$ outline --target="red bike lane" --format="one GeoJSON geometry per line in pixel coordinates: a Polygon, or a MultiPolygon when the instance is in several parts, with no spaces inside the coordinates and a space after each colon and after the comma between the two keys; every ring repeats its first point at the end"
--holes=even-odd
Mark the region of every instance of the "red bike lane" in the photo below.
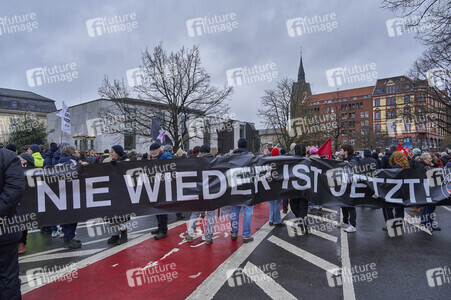
{"type": "MultiPolygon", "coordinates": [[[[240,217],[240,228],[238,240],[234,241],[230,240],[230,220],[221,221],[214,236],[213,244],[205,245],[200,237],[195,239],[192,243],[183,242],[183,236],[186,231],[186,225],[182,224],[170,230],[167,238],[160,240],[155,240],[151,238],[91,264],[77,271],[76,276],[60,281],[56,281],[42,286],[23,295],[23,299],[128,299],[185,299],[219,266],[243,244],[242,233],[242,217],[240,217]],[[142,267],[148,276],[142,275],[142,267]]],[[[252,235],[268,221],[269,211],[269,204],[265,202],[254,207],[251,229],[252,235]]]]}

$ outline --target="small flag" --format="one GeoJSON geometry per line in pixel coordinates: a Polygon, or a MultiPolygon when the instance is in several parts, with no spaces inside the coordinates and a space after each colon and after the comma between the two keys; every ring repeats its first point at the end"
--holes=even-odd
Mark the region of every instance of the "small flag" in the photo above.
{"type": "Polygon", "coordinates": [[[66,133],[71,134],[71,123],[70,113],[67,106],[65,104],[63,100],[62,109],[57,115],[57,116],[61,117],[61,130],[66,133]]]}
{"type": "Polygon", "coordinates": [[[160,145],[164,145],[168,144],[172,146],[173,144],[166,131],[162,129],[159,123],[156,119],[152,119],[151,122],[151,135],[155,142],[160,145]]]}
{"type": "Polygon", "coordinates": [[[329,138],[318,150],[318,154],[321,158],[329,160],[333,159],[332,158],[332,152],[331,139],[329,138]]]}

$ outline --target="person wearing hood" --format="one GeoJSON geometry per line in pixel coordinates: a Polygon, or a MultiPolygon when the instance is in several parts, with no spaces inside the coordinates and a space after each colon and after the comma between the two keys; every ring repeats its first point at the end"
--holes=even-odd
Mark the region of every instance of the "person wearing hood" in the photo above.
{"type": "Polygon", "coordinates": [[[50,148],[44,155],[44,159],[43,166],[46,167],[52,166],[52,163],[53,157],[56,151],[58,151],[58,147],[56,143],[52,142],[51,144],[50,142],[50,148]]]}
{"type": "Polygon", "coordinates": [[[44,161],[40,152],[41,150],[41,149],[38,144],[33,144],[32,146],[31,144],[27,150],[28,153],[32,154],[32,155],[34,158],[36,167],[43,167],[44,161]]]}
{"type": "MultiPolygon", "coordinates": [[[[238,205],[232,207],[231,218],[231,240],[237,240],[239,228],[239,216],[242,206],[244,211],[243,224],[243,242],[248,243],[253,241],[253,237],[250,236],[251,232],[251,226],[253,210],[254,206],[238,205]]],[[[238,140],[238,149],[234,150],[231,155],[235,156],[240,155],[249,155],[247,148],[247,140],[242,138],[238,140]]]]}
{"type": "MultiPolygon", "coordinates": [[[[19,157],[11,151],[6,149],[0,149],[0,219],[9,218],[13,218],[18,215],[17,209],[23,197],[25,186],[25,179],[24,174],[19,157]]],[[[21,299],[21,282],[19,276],[18,247],[18,242],[23,232],[10,228],[6,231],[3,227],[0,236],[0,299],[21,299]]],[[[4,224],[3,226],[9,226],[4,224]]]]}
{"type": "Polygon", "coordinates": [[[54,152],[52,160],[52,166],[54,166],[58,164],[62,154],[63,148],[70,145],[70,144],[66,142],[63,142],[58,145],[58,149],[54,152]]]}
{"type": "MultiPolygon", "coordinates": [[[[312,201],[310,204],[310,212],[311,214],[321,216],[322,214],[322,206],[320,203],[316,209],[316,204],[312,201]]],[[[309,152],[309,158],[321,159],[319,155],[318,154],[318,148],[314,147],[311,147],[308,152],[309,152]]]]}
{"type": "MultiPolygon", "coordinates": [[[[282,203],[282,200],[272,200],[270,201],[269,202],[270,206],[269,211],[269,225],[272,226],[280,227],[285,226],[281,218],[280,211],[280,207],[282,203]]],[[[271,156],[279,156],[280,152],[278,148],[273,148],[271,152],[271,156]]]]}
{"type": "Polygon", "coordinates": [[[4,148],[14,152],[15,153],[17,153],[17,146],[14,144],[11,143],[9,144],[4,148]]]}
{"type": "Polygon", "coordinates": [[[440,159],[443,165],[444,166],[445,166],[450,162],[451,158],[448,154],[447,152],[441,152],[440,155],[440,159]]]}
{"type": "MultiPolygon", "coordinates": [[[[212,244],[213,240],[214,229],[215,223],[215,210],[211,210],[206,212],[207,220],[205,236],[205,244],[207,245],[212,244]]],[[[197,222],[202,212],[200,211],[192,212],[189,220],[188,225],[187,235],[185,236],[185,240],[189,242],[193,242],[194,238],[193,236],[195,232],[197,222]]],[[[201,158],[203,157],[207,158],[211,158],[215,157],[211,153],[210,146],[206,145],[202,145],[199,149],[199,153],[196,158],[201,158]]]]}
{"type": "Polygon", "coordinates": [[[390,163],[389,165],[389,160],[392,153],[395,152],[397,147],[395,145],[391,145],[388,151],[387,150],[381,160],[380,167],[384,169],[388,169],[391,168],[390,163]]]}

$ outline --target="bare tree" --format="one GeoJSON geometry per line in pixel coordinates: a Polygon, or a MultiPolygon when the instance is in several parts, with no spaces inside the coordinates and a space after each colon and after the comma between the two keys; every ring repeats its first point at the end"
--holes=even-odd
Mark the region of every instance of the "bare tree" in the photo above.
{"type": "Polygon", "coordinates": [[[140,66],[141,74],[139,82],[130,90],[123,80],[115,80],[111,81],[105,76],[98,93],[105,98],[113,100],[119,111],[130,117],[129,121],[134,122],[138,125],[136,129],[140,135],[149,136],[150,119],[158,119],[162,127],[174,139],[174,149],[177,150],[183,143],[194,136],[188,135],[188,125],[189,119],[208,118],[216,116],[223,116],[228,113],[229,109],[228,101],[233,91],[232,87],[225,86],[221,89],[210,85],[210,76],[201,65],[200,53],[197,45],[188,50],[182,47],[179,51],[168,53],[161,43],[150,52],[147,48],[141,55],[142,62],[140,66]],[[138,100],[130,99],[131,91],[137,92],[138,100]]]}
{"type": "Polygon", "coordinates": [[[293,80],[284,77],[282,80],[278,82],[276,88],[271,90],[265,90],[265,94],[261,99],[261,107],[258,111],[258,115],[261,119],[266,129],[268,129],[272,131],[276,138],[274,142],[282,145],[287,149],[289,149],[290,144],[298,140],[303,137],[296,130],[297,125],[296,122],[297,118],[292,118],[297,115],[303,115],[302,111],[304,111],[306,107],[306,102],[307,94],[296,97],[293,96],[293,80]]]}
{"type": "Polygon", "coordinates": [[[427,98],[436,100],[439,106],[427,106],[425,109],[429,119],[434,116],[436,120],[430,120],[437,123],[438,127],[448,134],[451,134],[451,99],[450,95],[451,81],[451,54],[450,50],[451,44],[451,2],[447,0],[382,0],[382,7],[386,8],[396,13],[404,19],[404,24],[406,31],[415,32],[415,36],[418,41],[429,48],[416,60],[410,69],[409,75],[417,81],[416,84],[425,86],[423,90],[427,98]],[[429,86],[420,83],[424,78],[428,80],[429,86]]]}

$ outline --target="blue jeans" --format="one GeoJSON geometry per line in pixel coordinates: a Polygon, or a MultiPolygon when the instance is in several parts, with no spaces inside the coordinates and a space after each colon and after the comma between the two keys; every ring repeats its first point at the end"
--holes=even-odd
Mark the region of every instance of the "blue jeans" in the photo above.
{"type": "Polygon", "coordinates": [[[271,200],[273,201],[269,201],[270,207],[270,211],[269,222],[276,224],[278,224],[282,223],[280,212],[280,206],[283,200],[271,200]]]}
{"type": "Polygon", "coordinates": [[[67,241],[68,241],[74,238],[75,236],[75,232],[77,227],[77,223],[72,223],[70,224],[66,224],[62,225],[62,230],[64,234],[64,240],[67,241]]]}
{"type": "Polygon", "coordinates": [[[250,237],[251,229],[251,222],[253,210],[254,206],[234,206],[232,209],[231,218],[231,228],[232,226],[231,233],[237,234],[239,230],[239,215],[241,208],[242,207],[243,207],[244,211],[243,226],[243,237],[247,238],[250,237]]]}
{"type": "MultiPolygon", "coordinates": [[[[206,222],[205,224],[205,219],[202,220],[203,230],[205,232],[205,236],[206,240],[212,240],[214,232],[215,220],[215,210],[211,211],[206,212],[206,222]]],[[[196,226],[198,219],[202,212],[198,211],[196,212],[192,212],[188,225],[188,235],[193,235],[195,232],[196,226]]]]}

